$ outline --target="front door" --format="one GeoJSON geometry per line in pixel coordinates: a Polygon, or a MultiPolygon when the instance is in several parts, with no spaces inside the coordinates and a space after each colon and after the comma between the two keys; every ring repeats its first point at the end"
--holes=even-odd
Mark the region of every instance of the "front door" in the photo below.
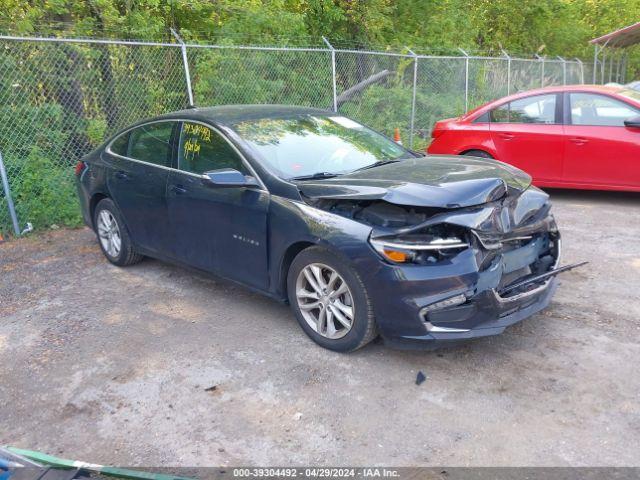
{"type": "Polygon", "coordinates": [[[262,189],[242,187],[215,187],[203,176],[204,172],[225,168],[233,168],[249,176],[250,171],[239,154],[225,137],[215,129],[201,123],[185,122],[180,127],[176,171],[170,172],[167,187],[167,198],[170,228],[172,232],[173,255],[178,259],[195,267],[218,273],[226,277],[263,289],[268,288],[267,229],[267,217],[269,201],[269,193],[262,189]]]}
{"type": "Polygon", "coordinates": [[[605,95],[578,92],[568,94],[566,135],[564,180],[571,184],[596,186],[629,186],[640,187],[640,129],[625,127],[624,120],[640,115],[640,110],[624,102],[605,95]]]}
{"type": "Polygon", "coordinates": [[[551,94],[537,95],[514,100],[499,107],[490,112],[490,122],[491,137],[496,149],[498,160],[503,161],[523,170],[531,175],[535,181],[544,182],[558,179],[562,172],[562,167],[564,143],[564,130],[561,119],[560,100],[561,94],[551,94]]]}
{"type": "Polygon", "coordinates": [[[113,199],[123,216],[127,228],[135,245],[153,253],[166,254],[169,247],[169,231],[167,227],[167,217],[165,193],[172,153],[171,144],[172,132],[176,122],[165,121],[142,125],[116,138],[106,151],[102,159],[108,167],[107,184],[113,199]]]}

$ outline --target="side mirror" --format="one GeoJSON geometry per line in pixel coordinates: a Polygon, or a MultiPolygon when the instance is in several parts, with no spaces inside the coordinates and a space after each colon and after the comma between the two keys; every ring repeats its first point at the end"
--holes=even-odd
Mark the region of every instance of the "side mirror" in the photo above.
{"type": "Polygon", "coordinates": [[[635,116],[637,117],[632,117],[624,121],[624,123],[626,127],[635,128],[640,128],[640,116],[635,116]]]}
{"type": "Polygon", "coordinates": [[[209,183],[213,187],[223,188],[242,187],[257,187],[258,183],[254,177],[250,176],[246,176],[237,170],[228,168],[210,171],[204,173],[205,181],[209,183]]]}

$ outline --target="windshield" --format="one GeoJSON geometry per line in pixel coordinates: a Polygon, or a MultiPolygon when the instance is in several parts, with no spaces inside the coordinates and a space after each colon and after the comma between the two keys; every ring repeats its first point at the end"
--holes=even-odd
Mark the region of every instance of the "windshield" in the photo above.
{"type": "Polygon", "coordinates": [[[260,153],[273,171],[282,178],[288,179],[316,174],[320,172],[324,174],[343,174],[381,162],[413,156],[410,152],[394,142],[364,126],[345,117],[339,116],[325,116],[308,114],[285,118],[266,118],[239,122],[233,126],[242,138],[260,153]]]}

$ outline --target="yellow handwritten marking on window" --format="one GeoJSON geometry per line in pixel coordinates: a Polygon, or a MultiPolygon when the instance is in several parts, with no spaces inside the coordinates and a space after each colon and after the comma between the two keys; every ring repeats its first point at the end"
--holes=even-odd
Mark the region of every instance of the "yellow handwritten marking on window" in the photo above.
{"type": "Polygon", "coordinates": [[[203,125],[190,123],[184,123],[183,132],[188,135],[192,135],[197,137],[201,140],[210,143],[211,141],[211,129],[203,125]]]}
{"type": "Polygon", "coordinates": [[[201,146],[197,139],[192,140],[190,139],[184,143],[184,154],[186,157],[189,153],[193,153],[195,155],[199,154],[201,147],[201,146]]]}

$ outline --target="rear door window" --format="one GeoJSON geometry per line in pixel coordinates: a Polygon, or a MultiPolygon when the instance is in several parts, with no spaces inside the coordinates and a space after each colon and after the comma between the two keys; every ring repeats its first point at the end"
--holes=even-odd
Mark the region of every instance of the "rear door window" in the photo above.
{"type": "Polygon", "coordinates": [[[129,134],[129,139],[126,157],[165,167],[169,167],[171,163],[171,138],[172,132],[175,122],[158,122],[144,125],[143,125],[132,130],[129,134]]]}
{"type": "Polygon", "coordinates": [[[473,123],[488,123],[490,120],[490,112],[485,112],[474,120],[473,123]]]}
{"type": "Polygon", "coordinates": [[[111,144],[109,148],[112,152],[118,155],[124,156],[128,155],[127,154],[129,139],[129,132],[126,132],[115,139],[111,144]]]}
{"type": "Polygon", "coordinates": [[[547,94],[545,95],[538,95],[515,100],[492,110],[490,116],[491,122],[497,123],[556,124],[556,94],[547,94]]]}
{"type": "Polygon", "coordinates": [[[239,155],[227,140],[214,129],[202,124],[193,122],[183,122],[181,127],[178,154],[178,166],[180,170],[196,174],[202,174],[209,171],[227,168],[231,168],[246,174],[248,173],[239,155]]]}

